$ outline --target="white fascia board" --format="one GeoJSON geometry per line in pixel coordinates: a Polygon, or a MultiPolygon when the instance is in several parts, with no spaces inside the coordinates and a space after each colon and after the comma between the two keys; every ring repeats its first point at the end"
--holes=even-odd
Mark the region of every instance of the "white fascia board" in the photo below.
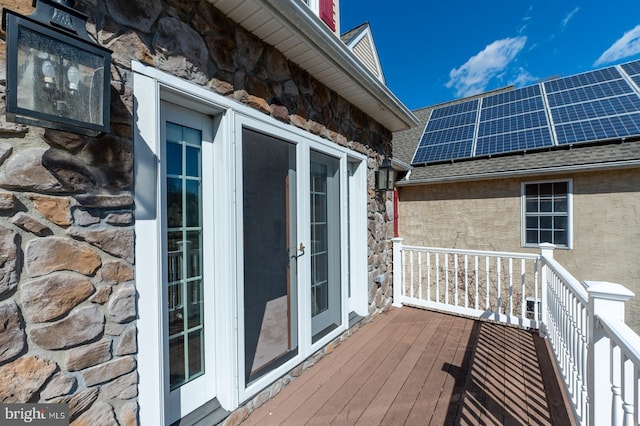
{"type": "MultiPolygon", "coordinates": [[[[403,130],[416,126],[419,122],[413,114],[389,89],[368,70],[345,44],[326,25],[307,5],[297,0],[248,0],[241,3],[222,0],[209,0],[225,14],[233,13],[233,17],[250,32],[258,28],[251,28],[251,22],[265,22],[274,17],[281,24],[312,53],[331,65],[334,70],[330,79],[326,79],[326,73],[318,77],[313,70],[306,70],[331,89],[340,84],[345,82],[354,87],[363,95],[353,98],[345,97],[346,100],[352,103],[392,132],[403,130]],[[260,20],[239,19],[243,5],[247,5],[249,15],[263,15],[260,20]]],[[[278,43],[274,47],[282,51],[278,43]]],[[[344,96],[344,92],[338,92],[339,95],[344,96]]]]}
{"type": "Polygon", "coordinates": [[[413,166],[401,160],[394,158],[391,159],[392,167],[395,169],[399,171],[408,171],[413,169],[413,166]]]}
{"type": "Polygon", "coordinates": [[[627,161],[618,161],[595,164],[564,166],[532,169],[513,171],[494,172],[432,178],[411,180],[404,180],[396,182],[396,186],[411,186],[473,181],[497,179],[501,179],[513,177],[521,177],[541,175],[597,171],[636,168],[640,167],[640,160],[629,160],[627,161]]]}

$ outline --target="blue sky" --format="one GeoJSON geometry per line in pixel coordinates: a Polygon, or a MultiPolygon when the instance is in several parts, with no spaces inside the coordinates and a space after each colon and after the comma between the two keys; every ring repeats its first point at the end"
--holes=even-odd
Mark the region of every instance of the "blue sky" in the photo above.
{"type": "Polygon", "coordinates": [[[557,0],[524,1],[520,0],[450,0],[440,1],[418,0],[397,0],[390,2],[363,0],[340,0],[341,31],[345,32],[366,21],[370,23],[388,86],[408,108],[415,109],[502,87],[512,83],[521,88],[549,78],[567,76],[640,58],[640,0],[591,0],[587,1],[557,0]]]}

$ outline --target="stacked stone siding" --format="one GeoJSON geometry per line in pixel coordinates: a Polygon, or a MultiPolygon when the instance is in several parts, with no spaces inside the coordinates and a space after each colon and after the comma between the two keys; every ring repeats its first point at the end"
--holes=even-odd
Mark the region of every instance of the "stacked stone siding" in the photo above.
{"type": "Polygon", "coordinates": [[[100,418],[110,423],[135,424],[137,408],[136,337],[136,292],[134,288],[132,166],[131,141],[113,136],[84,140],[70,135],[75,142],[71,149],[63,133],[26,127],[20,139],[8,139],[0,145],[3,160],[0,169],[0,240],[0,316],[3,320],[0,337],[0,402],[68,402],[73,420],[100,418]]]}
{"type": "MultiPolygon", "coordinates": [[[[111,133],[94,138],[8,123],[0,118],[0,283],[0,402],[69,402],[72,424],[137,424],[137,290],[134,281],[134,224],[133,133],[134,129],[131,60],[143,62],[240,102],[282,121],[369,156],[369,304],[372,315],[391,306],[391,273],[392,201],[374,190],[374,172],[391,149],[391,133],[269,46],[223,15],[207,1],[115,0],[79,1],[77,7],[89,16],[88,31],[99,43],[113,50],[111,104],[111,133]]],[[[20,2],[6,1],[3,6],[28,15],[31,11],[20,2]]],[[[273,386],[285,385],[284,379],[273,386]]]]}

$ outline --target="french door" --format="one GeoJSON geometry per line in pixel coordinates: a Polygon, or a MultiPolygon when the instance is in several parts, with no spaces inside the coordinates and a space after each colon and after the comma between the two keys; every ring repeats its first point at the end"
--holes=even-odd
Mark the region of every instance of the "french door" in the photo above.
{"type": "Polygon", "coordinates": [[[298,342],[297,223],[297,176],[296,145],[287,141],[249,129],[242,129],[243,233],[244,261],[243,271],[244,279],[244,371],[245,383],[249,383],[278,367],[298,353],[298,342]]]}
{"type": "Polygon", "coordinates": [[[311,260],[311,275],[310,279],[311,297],[312,336],[314,342],[340,325],[341,315],[340,252],[340,181],[339,176],[340,164],[339,159],[311,150],[310,157],[310,214],[309,221],[311,236],[310,256],[311,260]]]}
{"type": "Polygon", "coordinates": [[[139,290],[139,331],[140,417],[144,423],[170,425],[196,411],[199,415],[218,404],[231,411],[260,392],[347,329],[350,311],[367,314],[367,157],[297,127],[285,124],[246,108],[229,99],[143,66],[137,66],[133,85],[137,95],[136,170],[136,286],[139,290]]]}
{"type": "Polygon", "coordinates": [[[295,141],[249,128],[241,127],[242,230],[243,274],[241,309],[243,315],[241,364],[246,387],[255,384],[267,375],[310,349],[312,344],[341,325],[342,319],[340,212],[340,158],[310,148],[306,142],[295,141]]]}
{"type": "Polygon", "coordinates": [[[162,244],[165,260],[163,264],[163,297],[164,341],[166,413],[170,421],[176,420],[215,397],[213,304],[212,259],[212,180],[209,173],[212,165],[212,125],[210,117],[164,102],[161,109],[162,121],[161,133],[163,145],[162,154],[166,161],[162,162],[163,188],[162,194],[163,240],[162,244]]]}

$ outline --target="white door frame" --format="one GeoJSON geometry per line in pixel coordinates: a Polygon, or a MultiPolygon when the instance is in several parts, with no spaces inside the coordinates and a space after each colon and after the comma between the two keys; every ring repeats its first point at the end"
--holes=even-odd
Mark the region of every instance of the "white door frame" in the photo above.
{"type": "Polygon", "coordinates": [[[164,373],[166,359],[163,327],[164,322],[163,311],[164,301],[162,287],[164,254],[162,247],[163,232],[161,212],[162,208],[162,166],[161,101],[166,101],[210,116],[213,123],[213,140],[211,156],[218,162],[213,168],[211,178],[214,184],[213,223],[213,249],[218,267],[213,270],[213,282],[226,284],[215,286],[212,297],[215,302],[213,312],[216,335],[214,345],[215,363],[212,367],[217,379],[211,384],[211,396],[215,395],[223,408],[232,409],[238,406],[237,382],[235,376],[236,365],[235,340],[236,314],[234,301],[235,275],[229,266],[235,263],[235,221],[233,188],[234,180],[230,175],[233,153],[230,135],[233,117],[229,112],[232,102],[206,89],[137,62],[133,61],[134,124],[135,178],[136,286],[138,293],[138,333],[139,415],[142,424],[167,425],[170,421],[165,410],[168,385],[164,373]]]}
{"type": "MultiPolygon", "coordinates": [[[[132,60],[133,73],[135,174],[136,288],[138,292],[138,358],[140,419],[142,424],[166,425],[168,420],[163,409],[165,405],[164,342],[159,324],[163,324],[161,286],[156,285],[162,280],[162,226],[158,216],[161,207],[159,175],[162,163],[160,121],[160,104],[162,100],[212,116],[214,125],[212,155],[217,160],[212,172],[214,187],[213,224],[215,261],[218,266],[213,270],[214,281],[225,285],[216,285],[214,290],[215,358],[216,385],[214,393],[223,408],[233,410],[335,338],[347,329],[349,311],[366,316],[368,307],[367,239],[367,187],[368,165],[366,156],[263,114],[251,108],[199,86],[132,60]],[[298,335],[299,355],[246,387],[238,374],[243,367],[241,337],[240,290],[242,281],[242,248],[238,236],[242,236],[241,181],[241,125],[249,125],[260,131],[280,137],[297,145],[298,195],[298,239],[309,248],[310,232],[307,220],[310,208],[308,167],[310,148],[340,159],[340,203],[342,212],[349,210],[352,217],[348,223],[353,243],[351,248],[352,294],[348,297],[347,268],[341,268],[341,326],[312,344],[311,332],[310,291],[306,285],[299,285],[298,335]],[[356,173],[350,181],[351,196],[347,197],[347,160],[359,163],[356,173]]],[[[309,283],[309,259],[302,256],[298,268],[299,282],[309,283]]],[[[344,266],[349,261],[346,238],[341,238],[341,261],[344,266]]],[[[341,229],[347,229],[347,215],[341,215],[341,229]]]]}

